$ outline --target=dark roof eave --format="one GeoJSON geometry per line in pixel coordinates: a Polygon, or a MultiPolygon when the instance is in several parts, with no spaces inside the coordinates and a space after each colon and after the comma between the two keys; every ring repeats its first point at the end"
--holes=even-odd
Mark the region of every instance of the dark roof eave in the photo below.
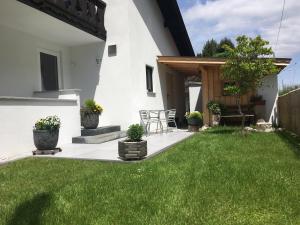
{"type": "Polygon", "coordinates": [[[157,0],[157,2],[160,8],[162,13],[165,20],[166,25],[169,29],[177,46],[179,52],[181,56],[195,56],[195,54],[188,34],[185,25],[178,5],[177,0],[157,0]]]}

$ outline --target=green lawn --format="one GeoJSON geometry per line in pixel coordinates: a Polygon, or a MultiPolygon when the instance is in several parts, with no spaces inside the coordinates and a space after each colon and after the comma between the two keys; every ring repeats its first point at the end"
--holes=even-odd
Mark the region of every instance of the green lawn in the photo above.
{"type": "Polygon", "coordinates": [[[207,225],[214,224],[249,224],[253,225],[280,224],[300,224],[300,145],[292,138],[283,134],[270,134],[254,133],[244,137],[231,128],[220,128],[196,135],[153,159],[141,163],[129,164],[107,163],[87,161],[40,159],[26,159],[0,167],[0,224],[16,225],[20,224],[29,225],[73,225],[134,224],[143,225],[150,224],[161,225],[203,224],[207,225]]]}

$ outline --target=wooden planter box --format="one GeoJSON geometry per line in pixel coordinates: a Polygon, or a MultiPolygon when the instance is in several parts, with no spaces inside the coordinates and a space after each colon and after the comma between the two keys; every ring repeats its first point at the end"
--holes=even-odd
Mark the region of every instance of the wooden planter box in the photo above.
{"type": "Polygon", "coordinates": [[[142,159],[146,157],[147,155],[147,141],[136,142],[120,141],[119,140],[118,146],[118,150],[120,158],[125,160],[136,159],[142,159]]]}

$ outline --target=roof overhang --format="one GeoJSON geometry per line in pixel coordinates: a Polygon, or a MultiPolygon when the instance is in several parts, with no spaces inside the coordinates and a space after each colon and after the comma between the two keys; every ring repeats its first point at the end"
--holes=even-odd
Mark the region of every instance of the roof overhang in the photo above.
{"type": "MultiPolygon", "coordinates": [[[[192,75],[199,74],[199,73],[203,67],[211,66],[218,67],[223,65],[226,63],[226,59],[218,58],[211,58],[189,57],[184,57],[162,56],[158,56],[158,60],[157,58],[158,63],[166,65],[172,69],[181,73],[185,75],[192,75]]],[[[288,58],[275,58],[275,60],[274,64],[280,68],[282,69],[289,65],[292,59],[288,58]]]]}
{"type": "Polygon", "coordinates": [[[185,25],[178,5],[177,0],[157,0],[157,2],[162,13],[165,21],[165,26],[168,27],[171,34],[175,42],[179,52],[181,56],[195,56],[195,54],[185,25]]]}

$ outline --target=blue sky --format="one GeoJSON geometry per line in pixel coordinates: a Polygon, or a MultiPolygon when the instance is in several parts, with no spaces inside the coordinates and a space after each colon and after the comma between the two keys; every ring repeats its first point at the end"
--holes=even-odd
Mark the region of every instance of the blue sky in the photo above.
{"type": "Polygon", "coordinates": [[[287,57],[293,59],[290,66],[285,69],[279,76],[279,85],[300,83],[300,0],[286,0],[285,9],[282,24],[282,28],[277,43],[277,37],[283,4],[283,0],[194,0],[177,0],[181,9],[194,49],[196,53],[200,52],[205,42],[209,39],[213,39],[219,40],[224,37],[228,37],[234,40],[239,35],[244,34],[250,36],[260,35],[269,41],[277,57],[287,57]]]}

